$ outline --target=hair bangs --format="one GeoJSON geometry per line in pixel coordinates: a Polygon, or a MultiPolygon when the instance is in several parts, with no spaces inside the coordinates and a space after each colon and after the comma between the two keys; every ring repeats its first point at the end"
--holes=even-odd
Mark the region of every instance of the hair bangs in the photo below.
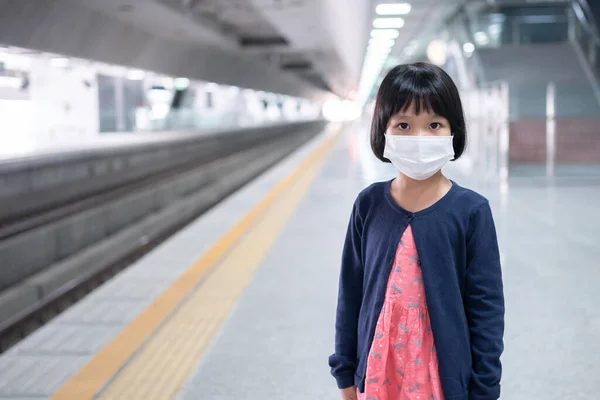
{"type": "Polygon", "coordinates": [[[400,111],[405,112],[413,105],[416,115],[418,115],[422,112],[432,113],[440,116],[447,117],[447,111],[444,106],[444,102],[440,95],[440,92],[431,84],[430,80],[416,74],[412,76],[407,76],[401,79],[399,77],[396,82],[395,98],[389,103],[397,106],[390,110],[390,115],[394,115],[400,111]]]}

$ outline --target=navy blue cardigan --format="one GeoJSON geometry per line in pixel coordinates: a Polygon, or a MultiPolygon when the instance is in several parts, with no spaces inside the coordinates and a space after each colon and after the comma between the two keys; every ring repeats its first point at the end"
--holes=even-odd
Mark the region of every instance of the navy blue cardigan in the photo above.
{"type": "Polygon", "coordinates": [[[406,227],[411,224],[424,278],[426,296],[439,362],[439,369],[444,395],[447,400],[497,400],[500,395],[501,364],[500,357],[503,351],[504,315],[503,285],[496,231],[489,203],[484,197],[453,182],[450,191],[434,205],[416,213],[407,212],[392,199],[389,181],[372,185],[360,193],[354,205],[343,250],[336,320],[335,352],[329,359],[332,375],[336,378],[339,389],[355,385],[363,392],[368,355],[379,315],[383,305],[387,284],[399,241],[406,227]]]}

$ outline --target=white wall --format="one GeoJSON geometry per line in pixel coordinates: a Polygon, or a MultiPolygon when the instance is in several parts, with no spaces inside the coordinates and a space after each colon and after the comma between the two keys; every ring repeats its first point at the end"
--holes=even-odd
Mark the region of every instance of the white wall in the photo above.
{"type": "Polygon", "coordinates": [[[324,22],[332,42],[350,73],[350,78],[358,83],[362,67],[364,52],[370,29],[371,1],[355,0],[346,0],[344,3],[337,0],[319,0],[323,2],[321,6],[324,14],[324,22]]]}
{"type": "Polygon", "coordinates": [[[31,81],[30,92],[30,98],[33,106],[34,134],[36,140],[47,141],[77,140],[98,135],[99,124],[98,95],[94,69],[83,65],[75,65],[70,69],[52,67],[47,59],[36,59],[32,61],[30,77],[31,81]],[[85,85],[86,80],[90,86],[85,85]]]}

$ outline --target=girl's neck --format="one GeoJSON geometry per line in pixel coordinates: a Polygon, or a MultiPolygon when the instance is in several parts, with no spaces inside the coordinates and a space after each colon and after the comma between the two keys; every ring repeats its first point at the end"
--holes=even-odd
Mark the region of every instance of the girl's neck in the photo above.
{"type": "Polygon", "coordinates": [[[409,177],[401,173],[399,173],[395,181],[397,188],[403,191],[421,191],[426,190],[429,188],[436,187],[447,184],[450,182],[442,173],[441,170],[429,178],[424,180],[416,180],[409,177]]]}
{"type": "Polygon", "coordinates": [[[440,172],[429,178],[421,181],[412,179],[400,173],[396,179],[392,183],[391,192],[394,199],[401,207],[411,212],[418,212],[434,204],[442,198],[450,190],[452,183],[440,172]]]}

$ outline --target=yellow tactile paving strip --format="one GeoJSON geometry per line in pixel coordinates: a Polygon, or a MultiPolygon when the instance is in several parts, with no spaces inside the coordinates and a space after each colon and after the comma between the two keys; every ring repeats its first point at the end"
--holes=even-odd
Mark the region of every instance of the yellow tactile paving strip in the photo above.
{"type": "Polygon", "coordinates": [[[187,380],[237,299],[298,205],[322,166],[337,138],[337,133],[326,140],[298,166],[296,170],[277,185],[259,204],[225,235],[199,260],[164,292],[136,319],[55,394],[52,399],[81,400],[94,398],[109,399],[173,399],[187,380]]]}

